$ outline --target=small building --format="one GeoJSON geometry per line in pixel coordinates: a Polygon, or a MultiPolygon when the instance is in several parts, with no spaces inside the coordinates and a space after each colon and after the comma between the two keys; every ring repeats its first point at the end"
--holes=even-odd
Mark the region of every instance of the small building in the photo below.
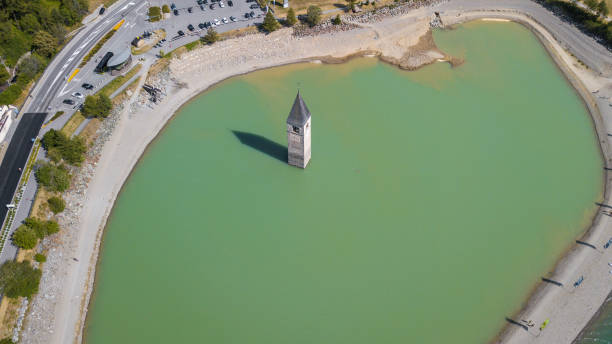
{"type": "Polygon", "coordinates": [[[132,59],[131,51],[129,47],[125,47],[120,50],[113,56],[108,61],[106,65],[108,69],[110,69],[112,75],[116,75],[122,72],[126,68],[130,66],[132,59]]]}
{"type": "Polygon", "coordinates": [[[108,62],[114,55],[111,51],[107,52],[97,65],[94,70],[97,73],[102,73],[106,71],[108,62]]]}
{"type": "Polygon", "coordinates": [[[298,92],[291,110],[286,122],[287,124],[288,148],[288,164],[305,169],[309,162],[311,157],[311,115],[298,90],[298,92]]]}

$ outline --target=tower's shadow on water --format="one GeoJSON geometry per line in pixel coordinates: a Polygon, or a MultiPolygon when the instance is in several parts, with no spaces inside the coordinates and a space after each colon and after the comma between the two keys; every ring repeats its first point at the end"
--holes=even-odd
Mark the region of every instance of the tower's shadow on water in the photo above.
{"type": "Polygon", "coordinates": [[[241,143],[252,148],[261,152],[282,162],[286,163],[288,159],[287,147],[270,140],[262,136],[255,134],[241,131],[231,130],[241,143]]]}

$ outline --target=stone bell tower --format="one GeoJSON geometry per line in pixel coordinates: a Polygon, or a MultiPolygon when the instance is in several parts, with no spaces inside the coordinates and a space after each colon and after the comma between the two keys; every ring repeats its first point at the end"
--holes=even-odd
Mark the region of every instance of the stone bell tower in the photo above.
{"type": "Polygon", "coordinates": [[[302,168],[306,167],[311,157],[311,115],[298,90],[298,92],[287,120],[288,152],[288,164],[302,168]]]}

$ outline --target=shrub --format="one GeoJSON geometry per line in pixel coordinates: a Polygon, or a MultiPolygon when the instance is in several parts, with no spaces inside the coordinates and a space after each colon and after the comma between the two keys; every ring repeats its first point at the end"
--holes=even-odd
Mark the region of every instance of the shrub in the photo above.
{"type": "Polygon", "coordinates": [[[214,28],[210,27],[207,31],[207,33],[202,39],[203,42],[207,44],[213,44],[219,40],[219,36],[218,34],[214,28]]]}
{"type": "Polygon", "coordinates": [[[306,20],[307,22],[311,27],[316,25],[320,23],[322,11],[320,7],[312,5],[308,7],[307,12],[306,20]]]}
{"type": "Polygon", "coordinates": [[[46,221],[42,221],[33,217],[29,217],[24,220],[24,225],[29,228],[33,230],[38,238],[42,239],[47,236],[53,234],[57,233],[59,230],[59,225],[57,222],[50,220],[46,221]]]}
{"type": "Polygon", "coordinates": [[[0,339],[0,344],[16,344],[11,340],[13,339],[6,337],[8,338],[5,338],[1,340],[0,339]]]}
{"type": "Polygon", "coordinates": [[[32,49],[36,52],[42,56],[49,58],[55,54],[57,47],[57,41],[52,35],[45,31],[38,31],[34,36],[32,42],[32,49]]]}
{"type": "Polygon", "coordinates": [[[31,249],[35,247],[38,241],[38,237],[36,231],[26,225],[22,225],[17,228],[13,234],[12,239],[13,243],[18,247],[25,249],[31,249]]]}
{"type": "Polygon", "coordinates": [[[35,176],[38,182],[46,188],[51,191],[58,192],[62,192],[68,189],[70,185],[71,176],[65,166],[61,165],[57,166],[51,163],[41,163],[38,167],[35,173],[35,176]]]}
{"type": "Polygon", "coordinates": [[[55,214],[62,212],[65,208],[65,201],[60,197],[59,197],[54,196],[49,198],[47,202],[48,202],[49,209],[55,214]]]}
{"type": "Polygon", "coordinates": [[[30,297],[37,292],[41,276],[41,270],[35,269],[31,266],[29,261],[18,262],[14,261],[7,261],[0,268],[0,289],[6,296],[11,298],[24,297],[30,297]]]}
{"type": "Polygon", "coordinates": [[[39,263],[43,263],[46,262],[46,256],[42,254],[39,253],[34,256],[34,260],[39,263]]]}
{"type": "Polygon", "coordinates": [[[296,24],[297,23],[297,19],[295,13],[295,11],[291,8],[290,7],[287,13],[286,22],[288,26],[292,26],[296,24]]]}
{"type": "Polygon", "coordinates": [[[160,7],[154,6],[153,7],[149,7],[148,11],[149,21],[151,22],[155,22],[161,20],[161,11],[160,7]]]}
{"type": "Polygon", "coordinates": [[[166,4],[165,3],[162,7],[162,12],[165,13],[170,13],[170,9],[168,5],[166,4]]]}
{"type": "Polygon", "coordinates": [[[82,112],[84,116],[88,117],[105,118],[109,115],[112,108],[112,104],[110,98],[103,94],[93,95],[87,96],[84,103],[82,112]]]}
{"type": "Polygon", "coordinates": [[[54,221],[50,220],[49,220],[45,222],[45,226],[46,236],[51,235],[56,233],[59,232],[60,228],[58,223],[54,221]]]}
{"type": "Polygon", "coordinates": [[[333,20],[332,18],[332,24],[335,25],[340,25],[342,23],[341,20],[339,13],[333,20]]]}

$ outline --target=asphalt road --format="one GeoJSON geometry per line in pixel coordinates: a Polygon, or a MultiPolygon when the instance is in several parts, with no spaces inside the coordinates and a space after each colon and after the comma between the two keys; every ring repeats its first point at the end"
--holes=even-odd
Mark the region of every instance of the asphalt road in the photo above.
{"type": "Polygon", "coordinates": [[[24,167],[26,163],[33,144],[32,138],[36,137],[47,114],[45,113],[27,113],[23,114],[0,167],[0,223],[3,223],[8,210],[5,205],[10,204],[22,173],[19,169],[24,167]]]}

